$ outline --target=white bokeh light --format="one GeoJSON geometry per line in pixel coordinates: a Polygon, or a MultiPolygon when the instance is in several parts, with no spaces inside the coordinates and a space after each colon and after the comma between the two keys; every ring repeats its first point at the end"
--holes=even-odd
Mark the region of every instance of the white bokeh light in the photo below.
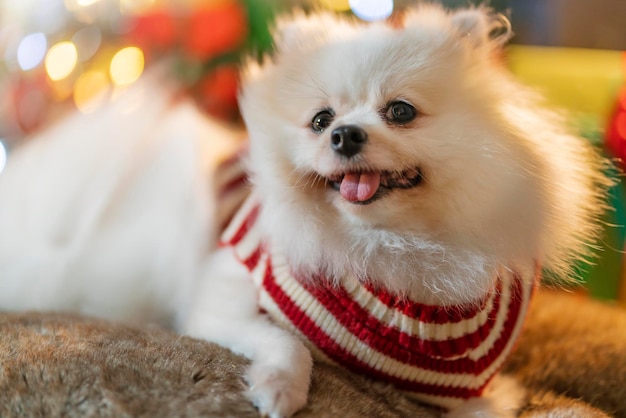
{"type": "Polygon", "coordinates": [[[63,41],[52,46],[46,55],[45,62],[46,71],[50,79],[54,81],[58,81],[63,79],[70,75],[74,70],[77,64],[78,54],[76,46],[71,41],[63,41]]]}
{"type": "Polygon", "coordinates": [[[350,0],[349,3],[354,14],[362,20],[371,21],[376,21],[386,19],[392,14],[394,7],[393,0],[350,0]]]}
{"type": "Polygon", "coordinates": [[[6,148],[0,137],[0,172],[1,174],[6,166],[7,158],[7,152],[6,148]]]}
{"type": "Polygon", "coordinates": [[[43,60],[45,56],[47,48],[47,43],[46,36],[41,32],[29,34],[20,41],[17,51],[17,58],[18,64],[22,70],[27,71],[37,67],[43,60]]]}

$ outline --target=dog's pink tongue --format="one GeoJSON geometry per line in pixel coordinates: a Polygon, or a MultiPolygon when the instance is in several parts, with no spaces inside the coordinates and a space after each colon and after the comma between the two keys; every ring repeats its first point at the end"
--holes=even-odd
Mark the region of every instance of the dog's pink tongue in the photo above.
{"type": "Polygon", "coordinates": [[[372,198],[378,189],[380,182],[380,173],[370,172],[365,172],[361,173],[347,173],[342,180],[340,187],[340,194],[347,200],[351,202],[361,201],[366,201],[372,198]]]}

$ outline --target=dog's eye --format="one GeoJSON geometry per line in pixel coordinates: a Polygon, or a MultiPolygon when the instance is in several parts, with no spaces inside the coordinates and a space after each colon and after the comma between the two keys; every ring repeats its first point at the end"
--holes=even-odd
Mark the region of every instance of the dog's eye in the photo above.
{"type": "Polygon", "coordinates": [[[397,101],[389,104],[386,109],[384,116],[389,122],[399,124],[404,124],[409,122],[416,118],[418,113],[416,109],[411,105],[405,102],[401,101],[397,101]]]}
{"type": "Polygon", "coordinates": [[[334,115],[330,110],[323,110],[315,115],[311,122],[311,127],[312,131],[316,133],[320,133],[324,131],[333,121],[334,115]]]}

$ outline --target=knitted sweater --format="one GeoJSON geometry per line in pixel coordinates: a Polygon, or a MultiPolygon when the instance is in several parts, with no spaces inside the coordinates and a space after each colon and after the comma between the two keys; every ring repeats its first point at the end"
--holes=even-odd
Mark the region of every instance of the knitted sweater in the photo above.
{"type": "Polygon", "coordinates": [[[250,196],[229,223],[222,236],[222,245],[232,246],[238,259],[247,267],[255,284],[259,289],[259,305],[275,322],[301,336],[318,360],[331,361],[352,371],[393,385],[426,403],[446,409],[456,408],[463,401],[480,395],[512,349],[519,334],[538,273],[538,268],[526,277],[503,269],[499,273],[493,289],[484,300],[470,306],[443,307],[426,305],[399,298],[385,291],[361,283],[352,276],[343,277],[338,286],[322,279],[315,283],[298,279],[292,273],[284,256],[266,243],[257,219],[260,208],[257,198],[250,196]]]}

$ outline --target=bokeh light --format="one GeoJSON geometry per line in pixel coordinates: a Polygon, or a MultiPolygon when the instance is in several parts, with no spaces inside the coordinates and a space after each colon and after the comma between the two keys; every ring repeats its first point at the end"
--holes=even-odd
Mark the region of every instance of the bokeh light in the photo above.
{"type": "Polygon", "coordinates": [[[19,67],[23,70],[26,71],[36,68],[43,60],[46,54],[47,44],[46,36],[41,32],[28,35],[20,41],[17,51],[17,58],[19,67]]]}
{"type": "Polygon", "coordinates": [[[101,45],[102,41],[102,34],[100,29],[95,26],[86,26],[75,33],[71,39],[77,49],[79,62],[84,62],[93,57],[101,45]]]}
{"type": "Polygon", "coordinates": [[[5,146],[2,140],[2,138],[0,138],[0,172],[1,174],[6,166],[7,158],[7,151],[5,146]]]}
{"type": "Polygon", "coordinates": [[[143,72],[144,66],[144,57],[143,53],[139,48],[130,46],[119,50],[114,56],[110,65],[110,77],[114,84],[118,86],[127,86],[137,81],[143,72]]]}
{"type": "Polygon", "coordinates": [[[85,113],[89,113],[94,111],[101,105],[107,101],[110,91],[110,84],[107,76],[105,73],[98,71],[87,71],[80,76],[77,80],[74,87],[74,102],[79,111],[85,113]]]}
{"type": "Polygon", "coordinates": [[[346,11],[350,10],[350,4],[349,0],[321,0],[321,4],[325,7],[331,9],[335,11],[346,11]]]}
{"type": "Polygon", "coordinates": [[[45,61],[46,72],[51,80],[56,81],[60,80],[70,75],[76,66],[78,56],[76,47],[71,41],[65,41],[56,44],[50,48],[46,56],[45,61]]]}
{"type": "Polygon", "coordinates": [[[356,16],[363,20],[370,21],[374,21],[386,19],[392,14],[394,7],[393,0],[349,0],[350,7],[356,16]]]}
{"type": "Polygon", "coordinates": [[[76,12],[93,5],[99,2],[101,0],[64,0],[64,4],[66,9],[71,12],[76,12]]]}
{"type": "Polygon", "coordinates": [[[140,13],[151,8],[155,4],[155,0],[120,0],[120,12],[123,14],[133,14],[140,13]]]}

